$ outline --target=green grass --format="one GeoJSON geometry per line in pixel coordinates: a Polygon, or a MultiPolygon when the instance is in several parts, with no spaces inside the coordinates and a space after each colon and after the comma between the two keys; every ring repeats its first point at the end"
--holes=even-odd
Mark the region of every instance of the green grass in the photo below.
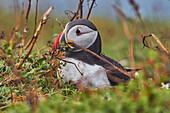
{"type": "MultiPolygon", "coordinates": [[[[47,98],[41,99],[35,110],[38,113],[47,113],[45,112],[52,113],[56,112],[63,113],[61,112],[70,113],[80,112],[85,113],[83,112],[90,113],[111,113],[109,112],[118,113],[124,113],[129,112],[134,113],[138,112],[143,113],[151,113],[149,112],[159,113],[163,112],[164,113],[168,113],[169,111],[170,98],[169,97],[170,93],[169,90],[160,88],[156,88],[152,81],[148,81],[148,82],[144,81],[140,78],[139,80],[135,81],[134,80],[130,82],[127,86],[121,85],[117,86],[112,89],[106,89],[90,90],[85,93],[77,92],[77,94],[71,95],[68,97],[64,97],[61,93],[55,94],[47,98]]],[[[5,109],[3,113],[12,113],[10,112],[16,113],[20,112],[22,113],[26,113],[31,112],[31,109],[29,104],[23,103],[19,102],[21,103],[15,103],[14,105],[10,105],[9,108],[5,109]]]]}
{"type": "MultiPolygon", "coordinates": [[[[10,36],[12,28],[15,27],[14,15],[9,16],[7,12],[4,12],[0,18],[1,23],[0,27],[0,31],[4,30],[5,34],[5,39],[0,39],[0,46],[5,50],[6,54],[0,51],[0,56],[5,56],[6,59],[0,58],[0,81],[3,81],[13,73],[14,75],[2,85],[0,87],[0,107],[3,107],[0,112],[7,113],[25,113],[36,112],[40,113],[69,112],[73,113],[77,112],[102,113],[120,113],[127,112],[134,113],[138,112],[145,113],[168,113],[170,109],[170,97],[169,99],[170,89],[161,88],[161,83],[168,81],[170,81],[169,75],[170,69],[169,60],[167,56],[147,48],[143,48],[141,35],[147,35],[143,31],[139,21],[137,22],[134,40],[134,52],[135,64],[144,70],[139,71],[139,76],[136,80],[132,80],[126,85],[121,84],[112,88],[104,89],[97,89],[91,88],[80,91],[75,90],[74,85],[69,86],[65,85],[62,89],[58,84],[54,84],[57,78],[55,70],[41,78],[38,77],[45,72],[51,69],[54,65],[41,55],[50,51],[51,47],[46,47],[45,51],[40,51],[40,56],[36,57],[38,48],[39,51],[42,47],[46,46],[48,41],[51,41],[54,34],[58,34],[62,31],[57,22],[52,23],[51,19],[44,25],[33,51],[30,56],[22,66],[22,70],[17,70],[17,72],[15,67],[18,65],[18,56],[19,48],[14,47],[20,42],[20,39],[16,39],[14,44],[12,44],[12,49],[7,40],[10,36]],[[17,80],[10,80],[19,77],[21,78],[17,80]],[[11,92],[14,100],[11,100],[11,92]],[[4,18],[9,18],[8,20],[4,18]],[[33,64],[34,62],[38,63],[33,64]],[[31,68],[27,67],[31,66],[31,68]]],[[[123,30],[121,23],[115,20],[99,18],[92,18],[92,20],[100,33],[102,40],[102,52],[106,55],[116,60],[124,58],[126,59],[119,61],[123,65],[129,68],[128,52],[129,42],[123,30]]],[[[167,45],[170,44],[169,32],[170,24],[166,21],[160,21],[144,20],[145,23],[149,31],[148,34],[153,33],[162,41],[163,33],[165,36],[167,45]]],[[[33,15],[29,17],[28,25],[30,33],[28,35],[26,42],[32,37],[34,26],[34,19],[32,19],[33,15]]],[[[22,36],[23,24],[19,32],[18,38],[22,36]]],[[[27,49],[22,55],[23,57],[27,54],[27,49]]],[[[130,28],[132,23],[127,23],[130,28]]],[[[66,22],[61,19],[65,26],[66,22]]],[[[52,56],[48,56],[49,60],[52,56]]],[[[156,44],[152,39],[150,42],[154,42],[156,44]]]]}

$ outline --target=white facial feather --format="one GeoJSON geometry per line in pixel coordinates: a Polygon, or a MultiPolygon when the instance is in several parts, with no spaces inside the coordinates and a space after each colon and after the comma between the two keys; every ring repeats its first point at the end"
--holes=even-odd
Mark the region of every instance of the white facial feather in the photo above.
{"type": "Polygon", "coordinates": [[[73,27],[72,27],[67,34],[68,40],[70,40],[74,42],[76,44],[85,48],[87,48],[91,46],[95,41],[97,38],[98,32],[93,30],[90,28],[84,25],[77,25],[73,27]],[[77,29],[79,29],[82,34],[78,35],[77,37],[76,32],[77,29]]]}

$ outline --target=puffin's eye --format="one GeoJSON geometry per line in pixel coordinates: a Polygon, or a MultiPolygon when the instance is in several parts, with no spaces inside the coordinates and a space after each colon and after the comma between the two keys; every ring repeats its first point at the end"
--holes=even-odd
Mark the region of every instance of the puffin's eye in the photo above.
{"type": "Polygon", "coordinates": [[[76,34],[77,36],[82,34],[82,33],[77,27],[76,34]]]}

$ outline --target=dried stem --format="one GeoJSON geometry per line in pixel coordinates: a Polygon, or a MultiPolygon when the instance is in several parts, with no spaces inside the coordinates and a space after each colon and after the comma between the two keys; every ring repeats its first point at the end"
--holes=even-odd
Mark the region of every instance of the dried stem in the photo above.
{"type": "Polygon", "coordinates": [[[0,35],[0,39],[4,39],[5,34],[3,30],[0,35]]]}
{"type": "Polygon", "coordinates": [[[149,47],[147,48],[152,48],[150,47],[146,44],[145,45],[145,41],[146,37],[151,37],[151,35],[154,39],[160,46],[166,54],[170,57],[170,51],[167,51],[169,50],[165,47],[164,46],[157,37],[153,34],[149,34],[149,35],[142,36],[143,38],[143,42],[144,46],[149,47]]]}
{"type": "Polygon", "coordinates": [[[132,6],[134,10],[136,13],[136,14],[140,21],[142,25],[144,32],[147,32],[147,30],[143,20],[139,12],[139,7],[135,1],[136,0],[129,0],[129,2],[132,6]]]}
{"type": "Polygon", "coordinates": [[[35,16],[34,29],[34,33],[36,31],[37,21],[38,9],[38,0],[36,0],[36,5],[35,16]]]}
{"type": "Polygon", "coordinates": [[[11,74],[10,76],[6,78],[2,81],[1,80],[0,85],[1,87],[4,83],[5,82],[11,78],[14,74],[11,74]]]}
{"type": "Polygon", "coordinates": [[[11,100],[12,104],[14,99],[11,86],[10,84],[10,88],[11,100]]]}
{"type": "Polygon", "coordinates": [[[125,16],[121,14],[123,14],[123,12],[115,5],[113,5],[114,8],[119,16],[120,19],[124,30],[125,34],[129,41],[129,59],[132,70],[132,74],[134,75],[135,71],[134,69],[133,71],[135,63],[134,62],[134,55],[133,52],[134,54],[133,49],[133,40],[135,32],[136,27],[136,23],[134,19],[133,23],[132,30],[130,33],[128,26],[126,22],[125,22],[123,17],[125,16]]]}
{"type": "Polygon", "coordinates": [[[89,17],[91,13],[93,6],[95,2],[95,0],[93,0],[92,4],[91,5],[87,16],[86,19],[89,19],[89,17]]]}
{"type": "Polygon", "coordinates": [[[19,53],[19,60],[22,56],[23,48],[25,41],[27,30],[28,18],[31,6],[31,0],[29,0],[29,3],[26,15],[25,19],[25,23],[23,37],[22,38],[21,47],[19,53]]]}
{"type": "Polygon", "coordinates": [[[166,50],[167,48],[166,39],[165,38],[165,34],[163,34],[163,40],[166,50]]]}
{"type": "Polygon", "coordinates": [[[56,67],[59,65],[57,64],[49,70],[40,75],[39,78],[41,78],[49,73],[53,70],[57,68],[56,67]]]}
{"type": "Polygon", "coordinates": [[[61,60],[67,63],[70,63],[74,65],[81,75],[82,75],[84,74],[80,71],[75,63],[62,59],[58,57],[57,58],[57,59],[61,60]]]}
{"type": "Polygon", "coordinates": [[[23,60],[21,61],[17,67],[17,69],[19,69],[28,57],[32,50],[38,37],[43,25],[45,24],[47,20],[49,15],[54,8],[52,5],[43,16],[36,31],[34,34],[34,36],[32,38],[33,40],[30,48],[23,60]]]}
{"type": "Polygon", "coordinates": [[[83,47],[77,45],[73,43],[67,43],[73,46],[77,47],[89,53],[90,53],[103,61],[109,64],[115,69],[124,74],[130,77],[136,79],[134,77],[129,74],[125,71],[117,67],[110,62],[104,58],[98,55],[90,50],[83,47]]]}
{"type": "MultiPolygon", "coordinates": [[[[16,27],[14,28],[9,40],[9,43],[13,43],[14,39],[16,36],[16,32],[18,32],[21,26],[22,20],[22,16],[24,12],[24,10],[22,10],[21,14],[20,12],[20,8],[18,0],[13,0],[14,4],[14,8],[16,15],[16,27]]],[[[24,8],[23,7],[23,9],[24,9],[24,8]]]]}
{"type": "Polygon", "coordinates": [[[64,28],[62,24],[59,20],[59,16],[57,19],[56,17],[56,20],[62,29],[63,31],[64,29],[64,28]]]}
{"type": "Polygon", "coordinates": [[[77,17],[78,14],[81,9],[82,11],[82,6],[84,5],[82,5],[84,0],[80,0],[77,11],[76,12],[75,14],[74,12],[74,16],[69,20],[72,21],[73,21],[75,17],[77,17]]]}
{"type": "Polygon", "coordinates": [[[80,13],[80,18],[83,18],[83,4],[84,0],[80,0],[80,6],[81,4],[80,8],[81,6],[80,13]]]}
{"type": "MultiPolygon", "coordinates": [[[[38,7],[38,0],[36,0],[36,4],[35,17],[34,28],[34,32],[36,32],[37,20],[38,7]]],[[[25,50],[26,49],[29,47],[33,40],[33,38],[31,38],[24,47],[23,49],[25,50]]]]}
{"type": "Polygon", "coordinates": [[[2,106],[1,108],[0,106],[0,110],[3,109],[7,108],[9,106],[2,106]]]}

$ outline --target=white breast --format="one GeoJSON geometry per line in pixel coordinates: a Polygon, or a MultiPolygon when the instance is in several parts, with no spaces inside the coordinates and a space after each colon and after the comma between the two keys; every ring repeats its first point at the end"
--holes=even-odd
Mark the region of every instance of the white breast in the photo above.
{"type": "MultiPolygon", "coordinates": [[[[81,81],[85,87],[89,87],[87,86],[94,87],[99,87],[105,85],[110,85],[110,83],[107,77],[105,69],[101,66],[97,65],[90,65],[86,63],[82,62],[81,61],[70,58],[65,58],[67,59],[63,59],[70,62],[72,62],[75,64],[69,63],[68,63],[60,69],[59,68],[58,78],[60,74],[60,76],[63,76],[63,81],[66,82],[66,81],[68,82],[70,81],[74,83],[75,84],[79,81],[81,81]],[[76,67],[77,65],[77,69],[76,67]],[[82,76],[81,74],[82,72],[82,76]]],[[[61,62],[65,63],[62,61],[61,61],[61,62]]]]}

